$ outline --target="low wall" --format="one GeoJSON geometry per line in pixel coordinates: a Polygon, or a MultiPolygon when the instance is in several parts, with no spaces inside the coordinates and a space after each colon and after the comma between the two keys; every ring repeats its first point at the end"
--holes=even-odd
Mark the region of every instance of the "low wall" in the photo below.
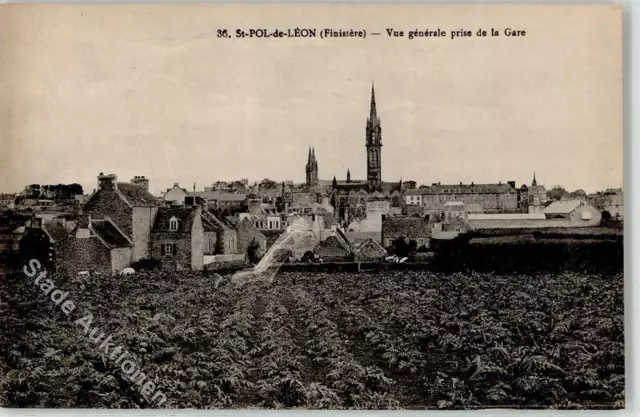
{"type": "Polygon", "coordinates": [[[244,262],[246,259],[246,254],[220,254],[216,255],[204,255],[204,265],[215,263],[231,263],[244,262]]]}
{"type": "Polygon", "coordinates": [[[511,228],[546,228],[569,227],[574,226],[569,219],[469,219],[468,221],[470,225],[476,229],[511,228]]]}

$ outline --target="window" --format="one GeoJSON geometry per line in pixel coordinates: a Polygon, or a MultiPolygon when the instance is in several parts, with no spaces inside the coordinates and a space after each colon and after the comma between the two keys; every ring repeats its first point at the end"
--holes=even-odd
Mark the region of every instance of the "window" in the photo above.
{"type": "Polygon", "coordinates": [[[174,243],[168,243],[166,244],[162,244],[161,247],[161,255],[164,256],[175,256],[177,251],[176,244],[174,243]]]}
{"type": "Polygon", "coordinates": [[[177,231],[178,229],[178,220],[176,217],[172,217],[169,221],[169,230],[172,231],[177,231]]]}

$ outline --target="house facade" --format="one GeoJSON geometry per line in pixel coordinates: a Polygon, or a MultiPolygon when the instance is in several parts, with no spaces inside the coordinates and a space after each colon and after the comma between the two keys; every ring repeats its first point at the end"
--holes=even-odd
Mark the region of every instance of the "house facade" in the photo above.
{"type": "Polygon", "coordinates": [[[167,268],[188,269],[196,271],[202,270],[204,264],[205,244],[205,234],[202,219],[202,208],[198,205],[188,207],[165,207],[159,208],[154,222],[151,234],[152,248],[152,258],[160,260],[167,268]]]}

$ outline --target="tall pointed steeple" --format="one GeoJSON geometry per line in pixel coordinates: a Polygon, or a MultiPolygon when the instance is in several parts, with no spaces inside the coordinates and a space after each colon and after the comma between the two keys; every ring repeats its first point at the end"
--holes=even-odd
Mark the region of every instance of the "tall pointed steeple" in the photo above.
{"type": "Polygon", "coordinates": [[[318,164],[315,155],[315,148],[310,145],[309,150],[308,159],[305,170],[306,176],[306,184],[309,186],[316,185],[318,182],[318,164]]]}
{"type": "Polygon", "coordinates": [[[373,120],[377,120],[377,111],[376,107],[375,94],[374,83],[372,82],[371,98],[370,109],[370,119],[373,120]]]}
{"type": "Polygon", "coordinates": [[[536,175],[535,177],[535,172],[534,170],[533,177],[532,186],[537,186],[536,175]]]}
{"type": "Polygon", "coordinates": [[[347,172],[347,176],[346,180],[348,184],[349,183],[351,182],[351,178],[350,171],[349,168],[347,172]]]}
{"type": "Polygon", "coordinates": [[[374,84],[372,82],[370,110],[370,114],[367,119],[366,132],[367,166],[367,180],[369,191],[380,190],[382,185],[381,168],[381,123],[377,113],[374,84]]]}

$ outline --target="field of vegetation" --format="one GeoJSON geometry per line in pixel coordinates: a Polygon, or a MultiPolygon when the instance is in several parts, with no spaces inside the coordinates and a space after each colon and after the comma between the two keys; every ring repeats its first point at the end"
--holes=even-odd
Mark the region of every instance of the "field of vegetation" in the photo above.
{"type": "Polygon", "coordinates": [[[123,377],[120,367],[104,356],[73,321],[88,312],[94,313],[94,324],[135,355],[140,366],[167,396],[164,408],[361,408],[366,409],[516,407],[539,408],[623,408],[624,402],[623,274],[574,274],[500,275],[485,273],[439,273],[423,271],[392,271],[381,273],[339,273],[283,272],[272,283],[253,282],[239,286],[224,278],[193,273],[146,272],[116,279],[88,277],[81,283],[54,277],[57,287],[62,288],[76,304],[76,311],[69,318],[23,274],[5,275],[0,291],[0,404],[5,407],[91,407],[128,408],[149,407],[135,387],[123,377]]]}

